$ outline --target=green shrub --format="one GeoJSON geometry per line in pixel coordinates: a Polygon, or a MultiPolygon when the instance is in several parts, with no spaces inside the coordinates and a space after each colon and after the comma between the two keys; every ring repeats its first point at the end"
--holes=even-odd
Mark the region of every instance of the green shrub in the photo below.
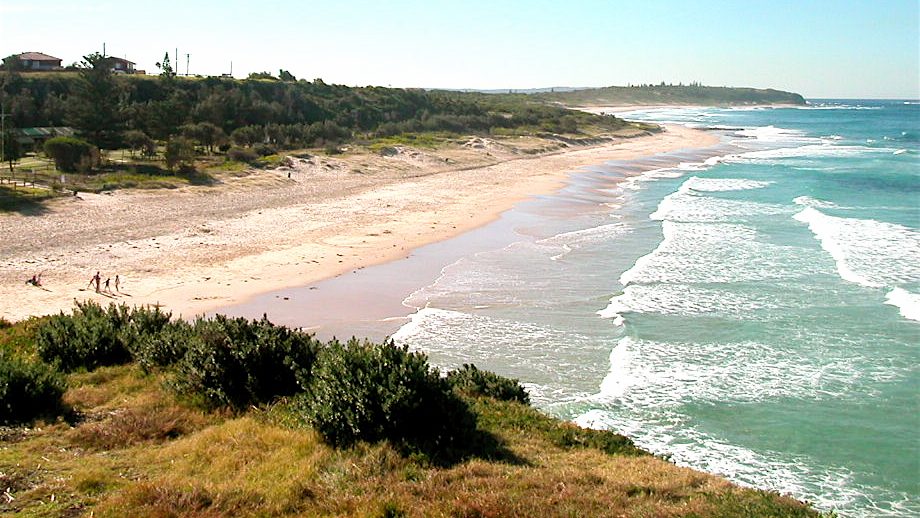
{"type": "Polygon", "coordinates": [[[263,157],[275,154],[277,151],[276,147],[270,144],[262,143],[256,143],[251,149],[261,157],[263,157]]]}
{"type": "Polygon", "coordinates": [[[192,335],[183,358],[176,365],[176,374],[173,385],[177,392],[206,407],[226,407],[241,409],[254,404],[267,403],[278,397],[292,395],[302,390],[297,378],[309,379],[319,345],[311,335],[272,324],[266,319],[251,321],[241,318],[232,319],[219,315],[212,320],[198,319],[193,325],[192,335]]]}
{"type": "Polygon", "coordinates": [[[52,316],[37,329],[36,342],[40,356],[45,361],[56,365],[66,373],[82,368],[89,370],[102,366],[126,363],[131,360],[131,354],[125,342],[126,332],[128,327],[129,313],[127,307],[111,305],[105,310],[94,302],[77,303],[72,315],[59,314],[52,316]]]}
{"type": "Polygon", "coordinates": [[[131,361],[140,341],[155,335],[170,322],[171,314],[162,312],[157,308],[138,308],[130,309],[126,306],[112,304],[106,309],[91,301],[77,303],[72,315],[59,314],[52,316],[37,329],[36,338],[39,353],[43,360],[58,365],[62,371],[69,372],[82,368],[91,370],[101,366],[121,364],[131,361]]]}
{"type": "Polygon", "coordinates": [[[256,160],[259,156],[256,152],[249,148],[237,147],[232,147],[227,152],[227,157],[234,161],[246,163],[250,163],[256,160]]]}
{"type": "Polygon", "coordinates": [[[490,397],[505,401],[515,401],[525,404],[529,404],[529,396],[518,380],[503,377],[492,372],[480,370],[473,364],[464,364],[462,368],[447,373],[447,380],[455,389],[469,396],[484,397],[490,397]]]}
{"type": "Polygon", "coordinates": [[[23,360],[14,356],[7,351],[0,349],[0,423],[20,422],[27,421],[39,416],[53,414],[62,408],[61,397],[65,389],[65,381],[63,376],[49,365],[39,362],[23,360]]]}
{"type": "Polygon", "coordinates": [[[168,170],[174,170],[176,169],[185,170],[193,169],[196,153],[194,142],[188,138],[177,136],[169,139],[165,147],[164,156],[168,170]]]}
{"type": "Polygon", "coordinates": [[[98,159],[99,154],[97,148],[84,140],[72,137],[55,137],[46,141],[43,147],[45,154],[52,158],[59,169],[68,172],[74,172],[81,168],[91,168],[98,159]]]}
{"type": "Polygon", "coordinates": [[[150,372],[158,368],[170,367],[180,361],[185,355],[193,335],[193,330],[191,325],[181,320],[165,324],[158,332],[140,334],[132,351],[135,360],[144,372],[150,372]]]}
{"type": "Polygon", "coordinates": [[[338,447],[346,447],[360,441],[388,440],[404,450],[422,452],[436,459],[449,459],[468,445],[476,430],[475,415],[436,370],[429,367],[426,356],[420,353],[409,353],[406,346],[398,347],[392,341],[376,344],[353,339],[346,344],[332,342],[322,350],[315,366],[303,407],[306,418],[329,444],[338,447]]]}

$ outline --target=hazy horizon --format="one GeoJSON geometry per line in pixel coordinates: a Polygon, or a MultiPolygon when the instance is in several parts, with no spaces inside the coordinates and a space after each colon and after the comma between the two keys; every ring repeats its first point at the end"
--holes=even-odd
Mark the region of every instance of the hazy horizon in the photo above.
{"type": "Polygon", "coordinates": [[[246,77],[249,73],[285,69],[302,79],[322,78],[326,83],[403,87],[490,90],[617,86],[659,82],[780,89],[796,92],[808,98],[868,98],[913,99],[920,97],[920,10],[916,1],[854,2],[816,1],[803,4],[787,1],[751,5],[717,0],[675,3],[654,0],[640,6],[581,0],[564,6],[545,1],[492,3],[476,0],[459,5],[436,5],[414,0],[402,0],[381,4],[362,0],[340,3],[276,1],[256,5],[236,1],[185,3],[169,0],[153,7],[145,3],[101,1],[86,6],[52,0],[43,3],[7,2],[0,6],[0,51],[4,55],[36,50],[61,58],[66,66],[106,46],[107,54],[127,58],[152,75],[160,72],[154,64],[178,48],[177,72],[204,75],[229,73],[232,61],[234,77],[246,77]]]}

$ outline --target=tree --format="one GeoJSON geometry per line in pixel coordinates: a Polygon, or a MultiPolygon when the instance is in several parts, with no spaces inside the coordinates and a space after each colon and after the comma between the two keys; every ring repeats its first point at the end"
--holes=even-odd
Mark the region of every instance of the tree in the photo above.
{"type": "Polygon", "coordinates": [[[87,170],[92,168],[98,160],[98,151],[92,144],[81,139],[70,137],[56,137],[46,141],[43,148],[45,153],[54,160],[58,169],[67,172],[74,172],[80,170],[87,170]]]}
{"type": "Polygon", "coordinates": [[[18,55],[14,54],[3,58],[2,63],[3,67],[7,72],[12,73],[18,72],[23,70],[24,68],[23,64],[18,55]]]}
{"type": "Polygon", "coordinates": [[[155,145],[153,140],[145,133],[139,130],[129,130],[124,133],[123,138],[125,143],[131,151],[133,157],[136,151],[142,151],[145,156],[152,155],[155,150],[155,145]]]}
{"type": "Polygon", "coordinates": [[[114,77],[111,58],[95,53],[84,57],[84,61],[79,71],[79,76],[74,85],[69,121],[91,143],[102,149],[114,149],[120,144],[121,130],[124,120],[124,115],[120,105],[121,101],[122,89],[114,77]]]}
{"type": "Polygon", "coordinates": [[[182,131],[183,135],[196,141],[203,146],[207,147],[209,153],[213,153],[213,149],[215,145],[221,145],[227,141],[227,136],[220,127],[208,122],[202,122],[195,124],[188,124],[182,127],[182,131]]]}
{"type": "Polygon", "coordinates": [[[196,156],[193,142],[187,138],[179,136],[170,139],[167,143],[165,153],[165,158],[168,169],[173,170],[178,166],[179,168],[192,167],[196,156]]]}
{"type": "Polygon", "coordinates": [[[281,81],[286,82],[294,82],[298,79],[292,74],[290,72],[280,68],[278,77],[281,81]]]}
{"type": "Polygon", "coordinates": [[[21,146],[12,131],[7,130],[2,136],[3,138],[3,155],[0,160],[8,162],[10,171],[12,172],[14,163],[20,159],[23,155],[21,146]]]}
{"type": "Polygon", "coordinates": [[[167,78],[174,77],[175,73],[171,64],[168,50],[164,55],[164,59],[160,62],[156,63],[156,65],[161,71],[161,76],[167,78]]]}
{"type": "Polygon", "coordinates": [[[264,141],[265,135],[264,127],[256,126],[245,126],[236,129],[231,134],[230,138],[238,145],[247,146],[251,146],[256,143],[264,141]]]}

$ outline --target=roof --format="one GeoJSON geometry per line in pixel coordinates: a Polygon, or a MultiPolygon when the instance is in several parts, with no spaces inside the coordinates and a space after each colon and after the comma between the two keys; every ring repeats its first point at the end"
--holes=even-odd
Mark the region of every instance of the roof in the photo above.
{"type": "Polygon", "coordinates": [[[74,136],[75,132],[71,127],[34,127],[32,128],[18,128],[13,130],[13,133],[21,136],[30,137],[43,137],[66,136],[74,136]]]}
{"type": "Polygon", "coordinates": [[[18,55],[20,60],[43,61],[61,61],[61,59],[43,53],[37,52],[26,52],[18,55]]]}
{"type": "Polygon", "coordinates": [[[131,61],[124,58],[121,58],[112,56],[108,56],[107,58],[112,60],[131,64],[135,64],[135,63],[131,61]]]}

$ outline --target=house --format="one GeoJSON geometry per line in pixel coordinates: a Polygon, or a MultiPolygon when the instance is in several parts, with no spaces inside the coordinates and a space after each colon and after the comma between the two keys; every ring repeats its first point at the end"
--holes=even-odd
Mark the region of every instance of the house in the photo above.
{"type": "Polygon", "coordinates": [[[17,56],[21,63],[24,70],[36,71],[62,70],[62,59],[38,52],[25,52],[17,56]]]}
{"type": "Polygon", "coordinates": [[[112,65],[112,72],[119,74],[135,74],[135,63],[123,58],[114,57],[114,56],[108,57],[112,65]]]}
{"type": "Polygon", "coordinates": [[[54,137],[72,137],[76,135],[75,129],[68,127],[34,127],[30,128],[17,128],[10,131],[14,137],[25,149],[29,149],[35,151],[40,150],[45,141],[54,137]]]}

